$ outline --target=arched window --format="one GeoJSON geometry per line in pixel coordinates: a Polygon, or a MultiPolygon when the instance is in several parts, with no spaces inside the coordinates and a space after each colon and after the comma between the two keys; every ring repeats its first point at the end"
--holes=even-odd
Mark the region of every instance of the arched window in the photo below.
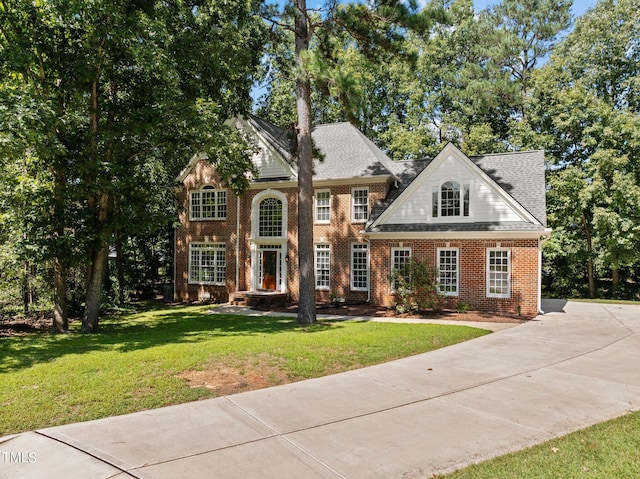
{"type": "Polygon", "coordinates": [[[448,181],[441,186],[441,216],[460,216],[460,185],[456,182],[448,181]]]}
{"type": "Polygon", "coordinates": [[[260,237],[283,237],[283,214],[282,201],[276,198],[270,197],[261,201],[259,205],[259,229],[258,233],[260,237]]]}
{"type": "Polygon", "coordinates": [[[432,192],[432,215],[434,218],[439,216],[444,217],[451,217],[470,216],[470,188],[469,184],[461,185],[454,181],[448,181],[438,186],[434,186],[432,192]]]}

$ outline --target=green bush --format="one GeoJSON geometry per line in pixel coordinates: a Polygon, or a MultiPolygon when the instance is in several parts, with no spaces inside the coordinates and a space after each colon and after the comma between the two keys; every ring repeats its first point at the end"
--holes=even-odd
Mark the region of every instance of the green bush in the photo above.
{"type": "Polygon", "coordinates": [[[394,269],[387,278],[397,299],[395,306],[397,312],[402,313],[430,309],[440,309],[441,299],[437,282],[437,270],[425,261],[410,258],[402,268],[394,269]]]}

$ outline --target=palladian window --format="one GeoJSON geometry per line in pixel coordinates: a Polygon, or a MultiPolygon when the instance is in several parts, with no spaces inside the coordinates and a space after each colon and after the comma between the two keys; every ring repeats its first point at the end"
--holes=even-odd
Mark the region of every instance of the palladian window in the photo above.
{"type": "Polygon", "coordinates": [[[454,181],[448,181],[438,186],[434,186],[432,190],[432,217],[459,217],[461,216],[468,217],[470,213],[470,203],[469,199],[470,193],[470,189],[468,184],[462,185],[454,181]]]}

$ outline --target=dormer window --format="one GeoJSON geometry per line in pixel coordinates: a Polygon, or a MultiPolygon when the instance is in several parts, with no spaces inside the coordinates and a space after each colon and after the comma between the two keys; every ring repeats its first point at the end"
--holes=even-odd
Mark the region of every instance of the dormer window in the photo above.
{"type": "Polygon", "coordinates": [[[225,190],[220,190],[210,186],[205,186],[200,190],[190,192],[190,220],[215,220],[226,219],[227,213],[227,195],[225,190]]]}
{"type": "Polygon", "coordinates": [[[469,204],[470,188],[468,184],[461,184],[455,181],[448,181],[438,186],[434,186],[432,190],[432,217],[469,217],[469,204]]]}

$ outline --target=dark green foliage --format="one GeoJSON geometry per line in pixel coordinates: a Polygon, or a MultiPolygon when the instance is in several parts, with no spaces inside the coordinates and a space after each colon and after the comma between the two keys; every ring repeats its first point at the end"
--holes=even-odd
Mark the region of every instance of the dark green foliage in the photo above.
{"type": "Polygon", "coordinates": [[[388,278],[389,282],[396,297],[395,309],[400,313],[411,312],[416,312],[420,310],[435,309],[440,309],[440,297],[437,279],[437,270],[427,261],[411,258],[401,268],[392,270],[388,278]]]}

